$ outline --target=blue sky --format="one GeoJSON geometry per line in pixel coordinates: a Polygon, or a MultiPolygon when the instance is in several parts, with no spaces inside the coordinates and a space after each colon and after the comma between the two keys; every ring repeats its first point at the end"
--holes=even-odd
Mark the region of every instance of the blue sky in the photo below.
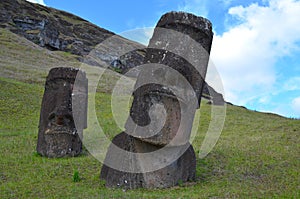
{"type": "Polygon", "coordinates": [[[225,99],[235,104],[245,106],[249,109],[266,112],[271,112],[290,117],[300,118],[300,18],[300,0],[294,0],[179,0],[151,0],[147,1],[139,0],[118,1],[114,0],[107,1],[91,0],[29,0],[51,7],[67,11],[77,15],[99,26],[116,33],[120,33],[139,28],[154,27],[161,15],[169,11],[184,11],[208,18],[213,24],[215,33],[211,55],[211,59],[218,71],[223,82],[225,99]]]}

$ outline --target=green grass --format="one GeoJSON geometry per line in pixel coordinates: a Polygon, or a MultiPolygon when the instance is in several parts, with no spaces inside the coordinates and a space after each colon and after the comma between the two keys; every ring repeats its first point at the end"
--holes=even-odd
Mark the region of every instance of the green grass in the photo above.
{"type": "MultiPolygon", "coordinates": [[[[203,159],[197,159],[197,179],[194,183],[182,184],[174,188],[158,190],[147,190],[143,189],[127,191],[119,189],[107,189],[99,178],[102,164],[98,161],[85,150],[83,155],[75,158],[51,159],[40,157],[35,150],[37,139],[37,134],[40,106],[43,93],[43,85],[34,83],[30,84],[6,78],[0,78],[0,160],[0,198],[211,198],[243,198],[247,197],[264,198],[299,198],[299,143],[300,121],[288,119],[274,115],[255,112],[234,106],[228,106],[225,126],[217,145],[209,155],[203,159]],[[78,172],[81,181],[74,182],[74,172],[78,172]]],[[[97,111],[98,118],[106,133],[111,137],[120,132],[113,120],[110,108],[110,93],[97,93],[96,97],[97,111]]],[[[193,144],[197,152],[200,148],[204,133],[207,129],[207,124],[210,120],[210,106],[203,102],[201,108],[201,120],[198,134],[193,144]]]]}

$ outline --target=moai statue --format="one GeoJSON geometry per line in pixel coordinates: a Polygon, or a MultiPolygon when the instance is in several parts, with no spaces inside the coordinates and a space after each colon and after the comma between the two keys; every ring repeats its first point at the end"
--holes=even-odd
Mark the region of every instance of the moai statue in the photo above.
{"type": "Polygon", "coordinates": [[[146,51],[144,66],[139,75],[135,86],[134,97],[129,117],[125,126],[125,131],[115,137],[108,150],[101,173],[100,178],[106,180],[106,187],[122,187],[126,189],[141,188],[164,188],[174,186],[181,182],[194,181],[196,168],[196,159],[193,147],[189,141],[196,109],[200,107],[200,102],[207,69],[213,36],[211,23],[207,19],[183,12],[171,12],[162,16],[157,25],[146,51]]]}
{"type": "Polygon", "coordinates": [[[74,68],[65,68],[61,67],[51,69],[46,80],[45,89],[41,107],[39,127],[37,147],[37,152],[43,156],[54,158],[61,157],[71,157],[79,155],[82,150],[82,136],[83,131],[87,126],[87,103],[88,81],[85,72],[74,68]]]}

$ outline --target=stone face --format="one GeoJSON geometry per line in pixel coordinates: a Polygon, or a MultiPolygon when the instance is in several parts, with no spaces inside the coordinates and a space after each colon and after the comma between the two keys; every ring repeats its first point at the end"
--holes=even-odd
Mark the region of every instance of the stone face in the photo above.
{"type": "Polygon", "coordinates": [[[158,23],[145,54],[144,66],[140,71],[135,87],[130,115],[125,125],[125,131],[114,138],[108,150],[101,173],[100,178],[106,180],[106,187],[121,187],[126,189],[141,188],[164,188],[176,185],[180,182],[186,182],[195,179],[196,161],[195,153],[189,141],[196,108],[199,108],[209,57],[210,50],[213,36],[211,23],[206,19],[182,12],[172,12],[164,15],[158,23]]]}
{"type": "Polygon", "coordinates": [[[82,134],[83,130],[87,125],[87,81],[85,73],[77,69],[71,68],[52,68],[49,73],[46,81],[44,94],[41,107],[38,138],[37,148],[37,152],[43,156],[52,157],[56,157],[75,156],[80,154],[82,150],[82,134]]]}

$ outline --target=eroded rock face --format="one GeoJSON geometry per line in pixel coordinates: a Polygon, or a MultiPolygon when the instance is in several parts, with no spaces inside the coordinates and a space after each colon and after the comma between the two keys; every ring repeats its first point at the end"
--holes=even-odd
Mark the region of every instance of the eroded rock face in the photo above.
{"type": "Polygon", "coordinates": [[[181,12],[172,12],[161,16],[145,54],[144,65],[140,72],[135,86],[134,97],[129,117],[125,126],[125,131],[115,137],[108,151],[100,177],[106,181],[106,187],[145,188],[163,188],[173,186],[180,182],[184,182],[195,179],[196,159],[193,148],[189,142],[192,125],[196,109],[199,108],[200,104],[213,36],[211,23],[204,18],[181,12]]]}
{"type": "Polygon", "coordinates": [[[23,36],[29,40],[41,46],[51,50],[57,50],[69,52],[80,56],[87,55],[95,46],[111,36],[115,35],[114,33],[96,26],[79,17],[66,12],[36,4],[31,3],[27,1],[9,0],[0,0],[0,21],[1,27],[6,28],[19,35],[23,36]]]}
{"type": "Polygon", "coordinates": [[[87,125],[87,81],[85,73],[77,69],[71,68],[54,68],[49,71],[45,86],[45,90],[42,103],[40,117],[38,139],[37,148],[37,152],[43,156],[52,157],[57,157],[76,156],[80,154],[82,150],[82,134],[83,130],[87,125]]]}

